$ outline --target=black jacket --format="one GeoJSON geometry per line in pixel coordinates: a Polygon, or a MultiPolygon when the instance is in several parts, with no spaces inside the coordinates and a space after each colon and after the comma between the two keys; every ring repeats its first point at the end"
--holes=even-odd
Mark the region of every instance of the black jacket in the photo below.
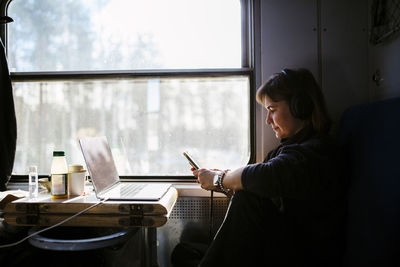
{"type": "Polygon", "coordinates": [[[247,166],[242,173],[242,182],[244,189],[253,193],[262,198],[271,199],[278,208],[283,217],[293,230],[295,243],[309,252],[327,258],[332,256],[321,255],[325,252],[340,253],[336,251],[341,248],[343,228],[343,221],[345,214],[345,185],[343,169],[342,156],[338,147],[333,140],[327,135],[318,134],[309,127],[301,131],[292,138],[283,140],[277,148],[270,152],[264,162],[247,166]]]}
{"type": "Polygon", "coordinates": [[[341,183],[341,172],[342,165],[338,147],[332,139],[327,135],[318,134],[313,131],[311,127],[306,127],[293,137],[288,139],[282,139],[280,145],[269,153],[263,163],[251,164],[244,169],[242,176],[242,182],[244,189],[253,192],[261,197],[306,200],[322,197],[336,197],[341,183]]]}

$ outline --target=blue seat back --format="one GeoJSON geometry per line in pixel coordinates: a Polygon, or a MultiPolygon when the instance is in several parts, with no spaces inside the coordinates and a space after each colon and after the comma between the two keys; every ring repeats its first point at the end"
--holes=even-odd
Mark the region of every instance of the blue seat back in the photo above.
{"type": "Polygon", "coordinates": [[[348,206],[346,228],[346,245],[344,259],[344,266],[400,266],[400,124],[400,98],[394,98],[367,104],[354,106],[345,111],[342,118],[339,134],[339,139],[343,148],[347,168],[345,174],[348,178],[348,206]]]}

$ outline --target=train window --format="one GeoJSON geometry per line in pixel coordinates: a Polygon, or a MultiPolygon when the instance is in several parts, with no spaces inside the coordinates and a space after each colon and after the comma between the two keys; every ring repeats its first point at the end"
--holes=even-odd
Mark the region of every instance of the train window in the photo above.
{"type": "Polygon", "coordinates": [[[10,68],[16,71],[65,71],[98,70],[152,69],[167,69],[236,68],[241,67],[241,13],[239,0],[145,0],[126,1],[122,0],[38,0],[32,1],[14,0],[9,4],[8,13],[16,22],[9,25],[9,34],[8,32],[10,68]]]}
{"type": "Polygon", "coordinates": [[[190,175],[189,166],[181,152],[187,150],[205,167],[233,168],[248,163],[251,152],[251,70],[244,66],[245,49],[242,45],[248,37],[244,35],[243,27],[247,25],[243,17],[244,1],[236,0],[203,1],[169,0],[124,1],[120,0],[80,0],[70,1],[40,0],[30,1],[14,0],[8,3],[7,14],[15,20],[7,26],[7,52],[13,85],[18,129],[17,149],[13,174],[26,174],[29,164],[39,165],[39,172],[44,174],[50,171],[52,151],[56,149],[65,150],[69,164],[84,163],[77,139],[86,136],[106,135],[110,143],[119,174],[123,176],[167,176],[182,177],[190,175]]]}

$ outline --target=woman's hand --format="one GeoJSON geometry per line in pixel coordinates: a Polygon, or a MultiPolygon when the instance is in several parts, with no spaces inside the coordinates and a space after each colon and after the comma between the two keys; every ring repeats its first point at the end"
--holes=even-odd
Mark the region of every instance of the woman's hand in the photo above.
{"type": "Polygon", "coordinates": [[[214,176],[221,170],[214,169],[210,170],[210,169],[201,168],[197,170],[192,169],[193,173],[194,177],[195,176],[203,189],[208,190],[217,190],[219,189],[215,187],[213,182],[214,176]]]}
{"type": "Polygon", "coordinates": [[[219,174],[217,173],[222,171],[218,169],[205,169],[203,168],[196,170],[192,168],[193,174],[197,179],[203,189],[209,190],[213,190],[217,192],[221,192],[230,197],[234,194],[235,191],[244,189],[241,181],[241,177],[243,170],[246,167],[242,167],[232,171],[226,171],[223,181],[223,187],[226,189],[230,189],[228,193],[221,191],[219,188],[215,187],[213,181],[215,174],[219,174]]]}

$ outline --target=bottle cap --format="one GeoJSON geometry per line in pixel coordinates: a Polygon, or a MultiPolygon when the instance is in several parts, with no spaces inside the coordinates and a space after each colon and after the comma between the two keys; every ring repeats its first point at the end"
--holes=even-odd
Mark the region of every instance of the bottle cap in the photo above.
{"type": "Polygon", "coordinates": [[[36,173],[37,171],[37,166],[30,166],[29,168],[29,172],[32,172],[36,173]]]}
{"type": "Polygon", "coordinates": [[[65,152],[63,151],[53,151],[53,156],[65,156],[65,152]]]}

